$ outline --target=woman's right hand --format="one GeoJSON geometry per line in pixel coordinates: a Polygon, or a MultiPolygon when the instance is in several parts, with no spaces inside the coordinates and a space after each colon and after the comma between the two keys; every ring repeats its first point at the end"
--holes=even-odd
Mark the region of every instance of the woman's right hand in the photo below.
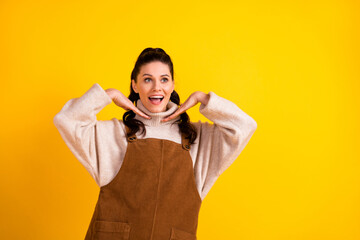
{"type": "Polygon", "coordinates": [[[152,119],[151,118],[139,109],[122,93],[118,90],[114,88],[108,88],[110,89],[106,89],[105,91],[116,105],[126,110],[131,110],[137,114],[145,118],[150,119],[152,119]]]}

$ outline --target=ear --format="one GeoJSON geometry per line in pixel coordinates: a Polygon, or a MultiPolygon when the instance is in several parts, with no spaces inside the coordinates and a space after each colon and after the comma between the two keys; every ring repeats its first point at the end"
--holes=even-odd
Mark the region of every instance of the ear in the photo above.
{"type": "Polygon", "coordinates": [[[133,79],[131,80],[132,84],[132,87],[136,94],[137,93],[138,93],[136,86],[135,80],[133,79]]]}

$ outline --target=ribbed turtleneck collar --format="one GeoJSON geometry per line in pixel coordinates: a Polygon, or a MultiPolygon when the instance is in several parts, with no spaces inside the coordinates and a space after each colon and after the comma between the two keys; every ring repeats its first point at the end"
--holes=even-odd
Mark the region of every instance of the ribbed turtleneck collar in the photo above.
{"type": "Polygon", "coordinates": [[[137,114],[136,113],[135,119],[142,121],[145,125],[152,126],[159,126],[163,125],[170,124],[180,119],[180,115],[175,118],[165,122],[161,122],[160,120],[167,116],[171,115],[173,113],[178,109],[178,105],[174,103],[171,101],[169,101],[166,107],[166,111],[155,113],[149,111],[142,103],[140,99],[138,99],[137,102],[137,108],[138,108],[146,114],[151,117],[151,119],[147,119],[137,114]]]}

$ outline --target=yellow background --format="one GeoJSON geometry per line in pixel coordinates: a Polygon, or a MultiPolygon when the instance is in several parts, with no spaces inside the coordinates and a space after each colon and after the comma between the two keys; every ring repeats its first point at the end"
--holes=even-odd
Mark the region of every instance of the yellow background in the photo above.
{"type": "MultiPolygon", "coordinates": [[[[348,240],[360,240],[360,204],[359,124],[359,25],[359,1],[177,1],[52,1],[2,1],[0,3],[0,50],[1,108],[0,225],[1,239],[83,239],[92,215],[99,191],[95,182],[66,146],[53,123],[53,117],[70,98],[79,97],[97,82],[104,88],[117,88],[128,96],[130,84],[130,74],[138,55],[145,47],[161,47],[171,56],[174,63],[176,89],[179,93],[182,102],[194,91],[212,91],[235,103],[257,121],[258,128],[248,144],[233,165],[220,177],[204,200],[200,211],[198,233],[198,240],[261,240],[301,240],[305,239],[348,240]]],[[[98,119],[121,118],[124,110],[111,103],[98,114],[98,119]]],[[[207,121],[198,111],[199,104],[188,111],[192,121],[207,121]]]]}

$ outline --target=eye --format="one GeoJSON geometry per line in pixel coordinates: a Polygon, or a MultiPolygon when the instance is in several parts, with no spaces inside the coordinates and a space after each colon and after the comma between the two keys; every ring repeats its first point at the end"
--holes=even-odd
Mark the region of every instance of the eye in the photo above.
{"type": "Polygon", "coordinates": [[[150,82],[146,80],[149,80],[147,79],[152,80],[150,78],[145,78],[144,81],[146,82],[150,82]]]}
{"type": "Polygon", "coordinates": [[[165,81],[162,82],[167,82],[169,80],[166,78],[161,79],[165,81]]]}

